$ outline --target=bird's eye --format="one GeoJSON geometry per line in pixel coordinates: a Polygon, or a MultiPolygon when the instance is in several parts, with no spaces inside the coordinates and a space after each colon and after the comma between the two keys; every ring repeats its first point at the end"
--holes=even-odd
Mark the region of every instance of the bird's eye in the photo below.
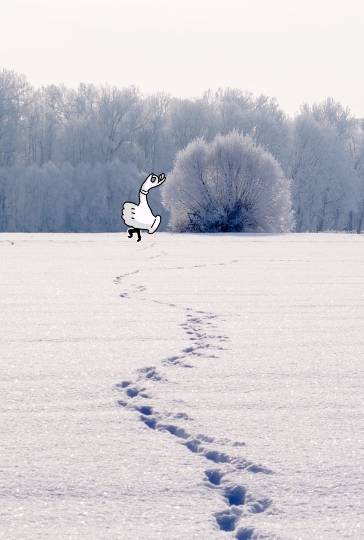
{"type": "Polygon", "coordinates": [[[157,176],[153,175],[151,178],[151,182],[153,183],[157,180],[157,176]]]}

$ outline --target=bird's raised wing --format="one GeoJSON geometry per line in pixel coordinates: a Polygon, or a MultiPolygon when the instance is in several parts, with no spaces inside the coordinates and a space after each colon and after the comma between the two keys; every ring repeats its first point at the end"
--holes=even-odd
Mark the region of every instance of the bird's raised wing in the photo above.
{"type": "Polygon", "coordinates": [[[135,203],[129,202],[125,202],[122,208],[122,212],[121,217],[124,222],[127,226],[133,227],[136,226],[135,223],[135,211],[136,207],[135,203]]]}
{"type": "Polygon", "coordinates": [[[160,218],[158,215],[157,217],[153,215],[148,205],[146,200],[138,204],[133,203],[129,202],[124,203],[122,211],[122,218],[125,224],[130,227],[146,230],[151,233],[155,231],[158,226],[160,222],[160,218]]]}

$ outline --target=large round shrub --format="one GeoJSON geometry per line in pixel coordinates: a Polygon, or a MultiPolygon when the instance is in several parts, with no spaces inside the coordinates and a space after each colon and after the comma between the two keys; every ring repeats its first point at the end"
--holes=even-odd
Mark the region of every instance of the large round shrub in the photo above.
{"type": "Polygon", "coordinates": [[[170,226],[174,231],[217,232],[239,231],[262,232],[282,232],[290,230],[293,224],[290,189],[290,182],[284,175],[280,166],[273,156],[261,147],[254,144],[250,137],[240,135],[236,131],[223,136],[219,135],[210,144],[202,139],[196,139],[177,155],[174,168],[163,188],[163,203],[170,212],[170,226]]]}

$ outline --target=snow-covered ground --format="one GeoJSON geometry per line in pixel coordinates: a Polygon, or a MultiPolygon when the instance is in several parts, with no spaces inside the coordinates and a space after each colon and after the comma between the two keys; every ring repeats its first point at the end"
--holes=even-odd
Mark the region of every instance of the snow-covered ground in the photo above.
{"type": "Polygon", "coordinates": [[[124,234],[0,234],[0,350],[1,366],[0,537],[6,539],[40,539],[191,540],[268,538],[291,539],[363,539],[363,461],[364,251],[364,238],[353,235],[330,234],[314,235],[145,235],[139,245],[124,234]]]}

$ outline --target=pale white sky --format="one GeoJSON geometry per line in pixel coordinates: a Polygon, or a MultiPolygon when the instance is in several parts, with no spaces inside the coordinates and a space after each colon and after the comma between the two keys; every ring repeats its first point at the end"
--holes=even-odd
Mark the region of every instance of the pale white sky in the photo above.
{"type": "Polygon", "coordinates": [[[62,82],[69,86],[77,86],[79,82],[107,83],[122,86],[136,85],[145,93],[164,91],[176,96],[198,96],[205,90],[228,86],[276,97],[287,113],[294,114],[303,102],[320,101],[329,95],[349,106],[357,116],[364,117],[364,0],[82,0],[0,0],[0,66],[24,73],[34,85],[62,82]]]}

